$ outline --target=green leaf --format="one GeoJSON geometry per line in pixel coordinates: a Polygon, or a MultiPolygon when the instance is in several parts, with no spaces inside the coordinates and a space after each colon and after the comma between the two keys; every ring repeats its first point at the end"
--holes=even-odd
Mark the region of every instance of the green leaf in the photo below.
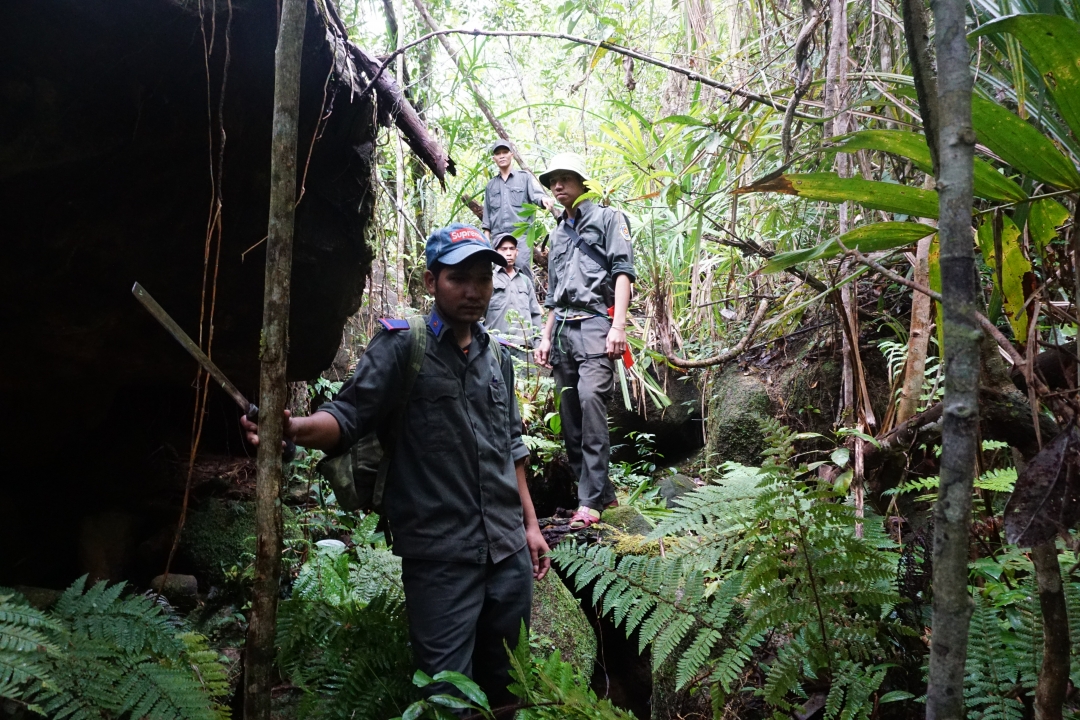
{"type": "Polygon", "coordinates": [[[401,716],[401,720],[416,720],[422,716],[428,706],[425,701],[421,700],[413,703],[409,706],[401,716]]]}
{"type": "MultiPolygon", "coordinates": [[[[1022,342],[1027,340],[1028,318],[1024,308],[1025,302],[1024,278],[1032,271],[1031,263],[1024,254],[1020,242],[1020,231],[1009,216],[1002,215],[1001,250],[1002,261],[1000,290],[1003,298],[1003,308],[1010,321],[1015,337],[1022,342]]],[[[988,218],[979,228],[977,232],[978,243],[986,264],[994,270],[993,278],[996,285],[998,280],[993,224],[992,219],[988,218]]]]}
{"type": "Polygon", "coordinates": [[[412,682],[416,687],[421,688],[426,687],[435,681],[428,675],[421,670],[418,669],[414,674],[412,682]]]}
{"type": "Polygon", "coordinates": [[[1064,16],[1032,13],[1006,16],[983,25],[970,36],[975,37],[992,33],[1010,33],[1019,40],[1042,77],[1062,116],[1076,134],[1080,137],[1080,24],[1064,16]]]}
{"type": "Polygon", "coordinates": [[[837,174],[829,172],[799,174],[784,174],[774,177],[769,176],[750,185],[735,190],[733,194],[760,192],[775,192],[798,196],[806,199],[838,203],[848,201],[857,202],[869,208],[919,217],[938,218],[938,200],[936,192],[893,183],[864,180],[860,178],[840,178],[837,174]]]}
{"type": "Polygon", "coordinates": [[[1080,188],[1080,174],[1072,162],[1058,150],[1054,143],[1035,128],[1010,111],[988,99],[972,94],[972,119],[978,142],[986,146],[992,152],[1018,171],[1034,179],[1063,188],[1080,188]]]}
{"type": "Polygon", "coordinates": [[[836,466],[841,468],[847,465],[850,458],[850,450],[844,447],[840,447],[833,451],[830,456],[830,459],[836,466]]]}
{"type": "Polygon", "coordinates": [[[1041,255],[1046,247],[1058,234],[1057,228],[1065,223],[1069,217],[1069,212],[1065,207],[1055,200],[1047,198],[1032,203],[1028,220],[1028,230],[1037,252],[1041,255]]]}
{"type": "Polygon", "coordinates": [[[476,709],[472,704],[455,696],[444,694],[435,694],[428,698],[429,702],[455,709],[476,709]]]}
{"type": "MultiPolygon", "coordinates": [[[[840,236],[839,240],[845,247],[865,253],[891,249],[909,245],[935,232],[935,228],[926,224],[910,222],[878,222],[857,227],[840,236]]],[[[830,239],[811,248],[775,254],[762,269],[763,274],[778,272],[798,264],[820,259],[829,259],[841,253],[837,239],[830,239]]]]}
{"type": "MultiPolygon", "coordinates": [[[[930,153],[923,134],[904,130],[865,130],[837,138],[836,149],[845,152],[853,152],[857,150],[875,150],[891,153],[911,160],[916,167],[926,173],[931,174],[933,170],[930,153]]],[[[1027,195],[1016,183],[1000,174],[990,163],[977,158],[974,162],[974,193],[977,197],[1001,201],[1020,201],[1026,199],[1027,195]]]]}
{"type": "Polygon", "coordinates": [[[478,705],[490,711],[487,696],[475,682],[463,674],[453,671],[441,671],[434,676],[434,681],[439,682],[447,682],[451,684],[459,690],[468,698],[478,705]]]}
{"type": "Polygon", "coordinates": [[[885,693],[878,699],[878,703],[881,704],[912,699],[916,696],[908,691],[896,690],[885,693]]]}

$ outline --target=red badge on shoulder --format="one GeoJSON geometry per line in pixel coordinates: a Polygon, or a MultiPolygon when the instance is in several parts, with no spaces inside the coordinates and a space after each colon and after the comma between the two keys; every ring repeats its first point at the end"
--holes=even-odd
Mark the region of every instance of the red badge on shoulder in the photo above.
{"type": "Polygon", "coordinates": [[[408,330],[410,326],[408,320],[403,319],[385,318],[380,318],[379,322],[385,330],[390,331],[408,330]]]}

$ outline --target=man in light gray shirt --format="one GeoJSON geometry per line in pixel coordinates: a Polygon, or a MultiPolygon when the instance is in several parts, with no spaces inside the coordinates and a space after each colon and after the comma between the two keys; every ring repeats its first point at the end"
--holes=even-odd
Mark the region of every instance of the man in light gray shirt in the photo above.
{"type": "MultiPolygon", "coordinates": [[[[553,201],[544,191],[534,176],[523,170],[512,170],[513,156],[510,142],[500,139],[491,144],[492,155],[499,172],[487,184],[484,195],[482,227],[492,240],[499,238],[506,233],[514,233],[516,224],[522,222],[523,205],[527,202],[550,210],[553,206],[553,201]]],[[[520,250],[515,267],[531,277],[532,273],[530,268],[532,249],[526,246],[520,250]]]]}
{"type": "MultiPolygon", "coordinates": [[[[518,350],[528,350],[535,346],[540,334],[542,315],[532,280],[523,272],[518,272],[515,266],[518,255],[519,241],[512,233],[505,233],[493,242],[495,249],[507,262],[506,268],[496,265],[493,271],[493,283],[494,289],[485,318],[485,327],[490,331],[509,341],[518,350]]],[[[515,352],[520,357],[524,357],[521,353],[515,352]]]]}

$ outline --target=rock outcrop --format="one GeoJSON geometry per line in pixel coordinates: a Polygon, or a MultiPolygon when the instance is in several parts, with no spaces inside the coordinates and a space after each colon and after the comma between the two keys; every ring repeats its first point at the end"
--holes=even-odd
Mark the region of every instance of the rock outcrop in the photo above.
{"type": "MultiPolygon", "coordinates": [[[[0,195],[5,199],[0,291],[6,341],[0,345],[0,401],[8,414],[5,448],[20,448],[0,486],[0,581],[40,582],[51,569],[59,587],[78,575],[78,554],[64,532],[41,533],[41,527],[79,527],[84,517],[126,512],[131,544],[153,532],[150,505],[167,501],[176,481],[160,472],[166,461],[185,456],[192,425],[194,363],[131,297],[131,284],[139,281],[194,338],[213,338],[212,357],[241,389],[252,397],[257,393],[272,114],[277,5],[261,0],[119,0],[107,3],[72,0],[14,0],[0,4],[0,195]]],[[[346,318],[358,308],[372,254],[364,239],[374,197],[370,181],[378,121],[408,126],[410,143],[440,178],[453,164],[427,135],[385,72],[373,92],[363,92],[378,63],[350,42],[332,4],[310,2],[305,36],[300,109],[298,175],[304,189],[297,208],[288,371],[293,380],[314,377],[333,361],[346,318]]],[[[242,451],[234,408],[212,388],[202,448],[235,454],[242,451]]]]}

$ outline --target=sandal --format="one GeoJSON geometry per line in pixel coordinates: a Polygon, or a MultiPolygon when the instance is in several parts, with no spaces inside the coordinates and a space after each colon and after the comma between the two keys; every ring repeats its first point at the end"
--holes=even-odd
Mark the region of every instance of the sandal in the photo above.
{"type": "Polygon", "coordinates": [[[570,530],[578,530],[587,528],[592,525],[600,522],[600,512],[587,507],[581,506],[573,515],[569,526],[570,530]]]}

